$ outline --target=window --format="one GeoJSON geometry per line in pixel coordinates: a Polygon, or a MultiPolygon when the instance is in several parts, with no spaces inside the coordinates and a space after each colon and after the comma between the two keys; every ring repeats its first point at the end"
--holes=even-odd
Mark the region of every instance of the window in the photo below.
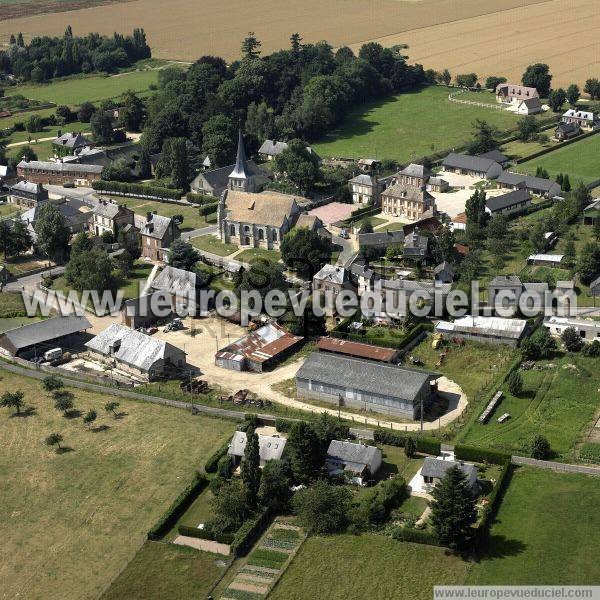
{"type": "Polygon", "coordinates": [[[235,226],[234,225],[230,225],[230,235],[235,236],[236,234],[235,226]]]}
{"type": "Polygon", "coordinates": [[[275,243],[278,239],[278,234],[276,230],[273,230],[272,234],[272,238],[275,243]]]}
{"type": "Polygon", "coordinates": [[[244,230],[247,234],[248,233],[250,232],[250,228],[247,224],[244,228],[244,230]]]}
{"type": "Polygon", "coordinates": [[[258,234],[258,239],[260,240],[264,240],[264,231],[261,229],[259,229],[258,234]]]}

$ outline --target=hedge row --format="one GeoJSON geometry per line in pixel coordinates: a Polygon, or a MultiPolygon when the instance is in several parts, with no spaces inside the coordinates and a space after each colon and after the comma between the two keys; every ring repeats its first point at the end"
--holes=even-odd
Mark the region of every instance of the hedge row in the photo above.
{"type": "Polygon", "coordinates": [[[205,464],[205,471],[208,473],[215,473],[217,470],[218,463],[221,458],[226,454],[229,448],[229,441],[227,441],[209,457],[205,464]]]}
{"type": "Polygon", "coordinates": [[[275,422],[275,426],[278,432],[285,433],[289,432],[290,431],[293,424],[293,421],[292,421],[288,419],[281,418],[277,418],[275,422]]]}
{"type": "Polygon", "coordinates": [[[178,525],[178,531],[180,535],[213,541],[225,544],[231,544],[234,539],[234,534],[229,533],[225,533],[218,535],[216,535],[208,529],[201,529],[184,525],[178,525]]]}
{"type": "Polygon", "coordinates": [[[126,183],[122,182],[98,180],[92,183],[93,189],[97,191],[103,191],[108,193],[112,192],[141,196],[156,199],[166,199],[179,200],[185,192],[181,189],[172,189],[144,184],[134,183],[126,183]]]}
{"type": "Polygon", "coordinates": [[[269,509],[266,509],[253,519],[249,519],[244,522],[235,534],[231,546],[231,551],[236,557],[245,555],[252,547],[263,532],[270,521],[271,513],[269,509]]]}
{"type": "Polygon", "coordinates": [[[507,219],[511,220],[525,216],[539,211],[550,207],[554,205],[553,199],[548,199],[541,202],[534,204],[532,204],[516,212],[506,215],[507,219]]]}
{"type": "Polygon", "coordinates": [[[455,445],[454,452],[457,459],[478,462],[482,462],[500,465],[504,465],[511,460],[511,454],[503,451],[464,445],[455,445]]]}
{"type": "Polygon", "coordinates": [[[200,473],[196,473],[194,479],[179,495],[159,520],[146,535],[149,540],[159,540],[163,538],[189,507],[208,483],[206,476],[200,473]]]}
{"type": "Polygon", "coordinates": [[[441,450],[441,443],[437,440],[419,435],[410,435],[406,433],[401,433],[381,428],[374,429],[374,441],[377,443],[399,447],[404,447],[407,438],[412,437],[416,444],[417,451],[423,453],[438,456],[441,450]]]}
{"type": "Polygon", "coordinates": [[[214,202],[216,203],[204,204],[199,207],[199,212],[200,216],[206,216],[212,214],[217,211],[219,205],[218,202],[214,202]]]}
{"type": "Polygon", "coordinates": [[[508,480],[512,469],[512,465],[510,461],[506,461],[496,484],[488,496],[488,504],[484,507],[482,517],[479,525],[475,528],[474,541],[476,546],[481,546],[486,539],[491,525],[499,507],[503,492],[508,484],[508,480]]]}
{"type": "Polygon", "coordinates": [[[372,206],[367,206],[362,208],[359,208],[353,211],[349,217],[343,221],[344,224],[349,225],[357,221],[362,219],[363,217],[370,216],[379,213],[381,208],[372,206]]]}
{"type": "Polygon", "coordinates": [[[402,527],[396,527],[392,530],[391,537],[396,540],[437,546],[442,546],[437,536],[433,533],[426,531],[412,528],[402,527]]]}
{"type": "Polygon", "coordinates": [[[593,135],[599,134],[600,130],[597,129],[592,131],[576,137],[565,141],[555,146],[549,147],[527,156],[517,160],[516,163],[521,164],[555,151],[566,146],[579,142],[593,135]]]}
{"type": "Polygon", "coordinates": [[[218,198],[212,195],[200,193],[189,192],[186,194],[186,198],[189,202],[200,205],[209,204],[218,202],[218,198]]]}

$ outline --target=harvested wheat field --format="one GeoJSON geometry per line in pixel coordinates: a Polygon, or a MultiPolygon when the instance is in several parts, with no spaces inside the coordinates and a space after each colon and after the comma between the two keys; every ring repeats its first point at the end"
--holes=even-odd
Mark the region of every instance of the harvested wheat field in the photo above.
{"type": "MultiPolygon", "coordinates": [[[[546,4],[537,0],[326,0],[303,0],[299,2],[271,0],[136,0],[97,6],[98,0],[91,0],[89,8],[0,21],[0,41],[6,41],[10,33],[21,31],[28,37],[38,34],[62,34],[67,24],[71,24],[77,33],[93,31],[109,34],[116,29],[126,33],[139,26],[146,28],[155,57],[193,60],[204,54],[216,54],[232,60],[238,56],[240,41],[248,31],[254,31],[263,43],[263,51],[269,52],[288,45],[290,33],[300,32],[306,41],[328,40],[332,45],[359,44],[366,40],[383,37],[387,41],[396,33],[399,41],[404,41],[404,32],[411,32],[411,43],[421,30],[427,34],[430,27],[485,15],[497,15],[515,8],[530,7],[532,16],[546,4]]],[[[498,50],[515,42],[499,35],[494,35],[498,50]]],[[[550,25],[564,34],[563,20],[554,18],[550,25]]],[[[13,7],[20,2],[0,0],[0,14],[9,6],[13,7]]],[[[67,6],[72,0],[46,0],[48,5],[67,6]]],[[[579,2],[558,0],[565,7],[579,2]]],[[[489,32],[479,31],[479,37],[485,39],[489,32]]],[[[583,4],[591,4],[595,0],[581,0],[583,4]]],[[[77,0],[76,5],[83,6],[84,0],[77,0]]],[[[544,39],[552,37],[543,32],[544,39]]]]}
{"type": "MultiPolygon", "coordinates": [[[[452,74],[476,72],[483,80],[486,75],[502,75],[518,82],[527,65],[537,62],[548,63],[554,76],[553,86],[566,86],[574,82],[582,84],[590,77],[600,77],[600,2],[596,0],[546,0],[511,9],[422,28],[376,39],[386,46],[402,43],[408,44],[411,61],[421,63],[427,68],[441,69],[448,68],[452,74]]],[[[352,48],[358,49],[359,43],[352,48]]]]}

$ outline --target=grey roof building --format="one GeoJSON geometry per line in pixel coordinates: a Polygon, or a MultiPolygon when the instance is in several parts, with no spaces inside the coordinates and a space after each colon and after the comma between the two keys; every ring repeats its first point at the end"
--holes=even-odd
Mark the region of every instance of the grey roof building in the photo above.
{"type": "Polygon", "coordinates": [[[452,338],[457,338],[493,344],[505,344],[515,348],[526,333],[527,321],[521,319],[516,319],[496,317],[474,316],[465,316],[452,322],[446,321],[439,321],[435,326],[435,331],[452,338]]]}
{"type": "Polygon", "coordinates": [[[429,237],[421,235],[420,236],[418,227],[405,237],[403,255],[405,258],[422,259],[426,258],[428,254],[429,244],[429,237]]]}
{"type": "Polygon", "coordinates": [[[362,484],[366,478],[374,476],[380,468],[382,461],[382,453],[380,449],[375,446],[371,446],[345,441],[332,440],[328,448],[326,458],[326,465],[330,474],[348,473],[355,479],[357,483],[362,484]]]}
{"type": "Polygon", "coordinates": [[[167,265],[162,270],[158,276],[154,279],[150,285],[150,290],[165,292],[170,295],[173,308],[177,314],[181,315],[187,312],[187,314],[195,314],[197,306],[197,293],[201,285],[201,281],[195,272],[184,270],[167,265]]]}
{"type": "Polygon", "coordinates": [[[591,295],[594,296],[600,296],[600,276],[599,276],[591,282],[589,286],[591,295]]]}
{"type": "Polygon", "coordinates": [[[525,189],[534,194],[550,198],[557,196],[561,193],[561,186],[557,183],[548,179],[531,176],[507,171],[503,171],[498,178],[497,181],[502,187],[510,189],[525,189]]]}
{"type": "Polygon", "coordinates": [[[481,158],[493,160],[499,164],[504,167],[509,163],[510,159],[499,150],[495,149],[478,155],[481,158]]]}
{"type": "Polygon", "coordinates": [[[531,205],[532,198],[528,190],[523,188],[501,195],[488,198],[486,202],[486,212],[493,216],[500,214],[506,215],[520,212],[526,207],[531,205]]]}
{"type": "Polygon", "coordinates": [[[452,468],[457,467],[464,474],[471,489],[475,489],[477,484],[477,470],[476,466],[470,463],[465,463],[461,461],[445,460],[440,458],[426,457],[420,472],[426,485],[435,486],[446,474],[452,468]]]}
{"type": "Polygon", "coordinates": [[[25,181],[19,181],[10,187],[8,198],[11,203],[22,206],[26,206],[32,208],[49,199],[48,191],[43,186],[41,183],[36,183],[25,181]]]}
{"type": "Polygon", "coordinates": [[[502,172],[502,167],[494,160],[488,158],[484,158],[480,156],[472,156],[464,154],[451,153],[443,160],[442,165],[445,170],[457,173],[469,175],[486,179],[493,179],[499,176],[502,172]]]}
{"type": "Polygon", "coordinates": [[[93,145],[91,141],[78,132],[66,132],[52,141],[53,145],[61,148],[65,148],[71,151],[93,145]]]}
{"type": "MultiPolygon", "coordinates": [[[[287,440],[283,437],[269,436],[258,434],[260,465],[262,468],[268,460],[281,460],[287,440]]],[[[243,460],[247,442],[247,434],[243,431],[236,431],[233,436],[228,448],[228,455],[234,457],[235,462],[238,464],[243,460]]]]}
{"type": "Polygon", "coordinates": [[[83,333],[92,326],[85,316],[70,315],[47,319],[10,330],[0,335],[0,346],[13,356],[26,356],[35,354],[39,355],[46,351],[66,342],[70,343],[77,334],[83,333]]]}
{"type": "Polygon", "coordinates": [[[419,414],[421,402],[425,405],[432,401],[432,383],[438,376],[429,372],[342,356],[331,353],[315,352],[310,355],[296,374],[297,393],[300,398],[310,398],[330,402],[336,405],[340,404],[386,414],[393,414],[413,419],[419,414]]]}
{"type": "Polygon", "coordinates": [[[392,231],[384,230],[386,231],[367,233],[359,233],[358,238],[359,248],[379,248],[384,249],[391,246],[404,244],[405,236],[404,232],[401,228],[400,230],[392,231]]]}
{"type": "Polygon", "coordinates": [[[434,276],[435,280],[440,282],[449,284],[453,282],[454,278],[454,271],[450,263],[446,261],[444,261],[438,265],[434,269],[434,276]]]}
{"type": "Polygon", "coordinates": [[[118,367],[145,380],[152,380],[172,374],[178,369],[185,367],[186,361],[186,355],[184,351],[164,341],[153,338],[146,334],[131,329],[121,324],[113,323],[109,327],[86,343],[87,350],[103,358],[116,363],[118,367]]]}

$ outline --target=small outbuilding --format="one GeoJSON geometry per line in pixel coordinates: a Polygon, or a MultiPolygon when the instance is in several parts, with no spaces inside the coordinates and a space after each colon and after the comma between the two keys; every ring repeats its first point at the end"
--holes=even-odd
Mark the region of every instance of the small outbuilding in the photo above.
{"type": "Polygon", "coordinates": [[[338,475],[347,474],[353,483],[363,485],[375,476],[381,465],[382,461],[382,453],[380,449],[375,446],[371,446],[345,441],[332,440],[327,451],[326,460],[326,465],[330,475],[338,475]]]}
{"type": "Polygon", "coordinates": [[[477,488],[477,469],[475,465],[470,463],[465,463],[461,461],[447,460],[440,458],[426,457],[423,464],[421,471],[425,487],[430,489],[436,486],[444,477],[448,471],[454,467],[458,467],[461,472],[465,475],[469,486],[474,493],[477,488]]]}

